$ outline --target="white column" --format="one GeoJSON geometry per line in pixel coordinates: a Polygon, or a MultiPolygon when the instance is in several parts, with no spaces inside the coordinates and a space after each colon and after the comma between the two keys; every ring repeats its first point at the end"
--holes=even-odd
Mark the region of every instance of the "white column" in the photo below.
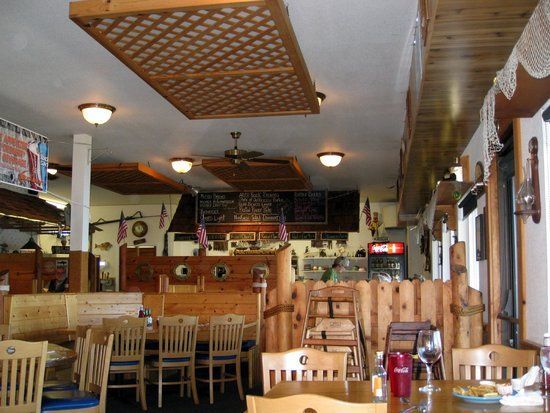
{"type": "Polygon", "coordinates": [[[71,216],[70,251],[76,251],[87,252],[89,247],[90,196],[91,164],[91,159],[92,137],[86,134],[75,134],[73,138],[72,180],[71,185],[71,216]]]}

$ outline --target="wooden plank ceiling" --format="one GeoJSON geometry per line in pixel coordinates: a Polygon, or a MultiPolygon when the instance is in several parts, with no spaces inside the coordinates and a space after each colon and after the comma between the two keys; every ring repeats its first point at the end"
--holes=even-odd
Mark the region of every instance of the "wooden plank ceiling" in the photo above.
{"type": "Polygon", "coordinates": [[[229,159],[203,160],[202,163],[204,169],[228,184],[238,190],[311,190],[312,186],[309,179],[303,172],[295,158],[289,157],[274,159],[287,160],[289,164],[274,164],[255,162],[252,160],[246,161],[248,167],[244,167],[234,164],[229,159]]]}
{"type": "Polygon", "coordinates": [[[485,96],[491,86],[497,71],[503,67],[537,3],[537,0],[439,0],[436,13],[425,69],[423,88],[400,198],[400,215],[414,215],[430,198],[433,188],[456,156],[462,153],[480,123],[479,113],[485,96]]]}
{"type": "MultiPolygon", "coordinates": [[[[124,195],[176,194],[189,192],[189,188],[185,185],[177,182],[157,172],[144,164],[138,163],[116,163],[112,164],[93,164],[91,168],[91,181],[93,185],[124,195]]],[[[71,166],[58,166],[59,172],[67,176],[71,176],[71,166]]]]}
{"type": "Polygon", "coordinates": [[[138,1],[120,0],[85,0],[70,3],[70,18],[190,119],[196,119],[320,113],[314,88],[282,0],[142,0],[138,1]]]}
{"type": "Polygon", "coordinates": [[[42,225],[53,225],[55,226],[63,224],[64,216],[63,212],[54,206],[41,199],[36,196],[24,194],[0,188],[0,228],[5,229],[16,229],[33,232],[39,232],[42,225]]]}

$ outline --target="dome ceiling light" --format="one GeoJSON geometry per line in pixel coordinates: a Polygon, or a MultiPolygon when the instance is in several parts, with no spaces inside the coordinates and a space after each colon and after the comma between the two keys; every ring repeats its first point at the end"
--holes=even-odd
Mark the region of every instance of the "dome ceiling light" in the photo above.
{"type": "Polygon", "coordinates": [[[191,158],[171,158],[170,161],[173,169],[178,173],[182,174],[187,173],[192,169],[194,160],[191,158]]]}
{"type": "Polygon", "coordinates": [[[107,104],[99,103],[86,103],[78,106],[78,108],[82,113],[83,116],[86,121],[96,126],[101,125],[105,123],[109,120],[116,109],[115,107],[107,104]]]}
{"type": "Polygon", "coordinates": [[[345,155],[344,153],[340,152],[323,152],[317,154],[321,163],[326,167],[330,167],[329,168],[338,166],[341,163],[342,159],[345,155]]]}

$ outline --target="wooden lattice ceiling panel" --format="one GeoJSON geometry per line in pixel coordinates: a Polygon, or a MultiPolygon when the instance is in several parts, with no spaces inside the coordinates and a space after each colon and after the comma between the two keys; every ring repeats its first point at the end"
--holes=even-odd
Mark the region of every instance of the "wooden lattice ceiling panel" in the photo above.
{"type": "MultiPolygon", "coordinates": [[[[91,168],[91,182],[92,184],[123,195],[175,194],[180,193],[185,193],[189,191],[188,187],[173,180],[140,163],[117,163],[115,164],[94,164],[91,168]]],[[[58,169],[60,173],[71,176],[71,166],[60,166],[58,169]]]]}
{"type": "Polygon", "coordinates": [[[251,161],[247,162],[248,168],[243,168],[234,164],[229,160],[203,160],[202,163],[203,168],[234,188],[240,190],[310,190],[312,187],[308,177],[304,174],[295,158],[276,158],[279,159],[288,160],[289,164],[270,164],[251,161]]]}
{"type": "Polygon", "coordinates": [[[198,119],[319,113],[319,107],[314,88],[282,0],[233,0],[84,0],[70,3],[70,18],[168,100],[189,119],[198,119]]]}

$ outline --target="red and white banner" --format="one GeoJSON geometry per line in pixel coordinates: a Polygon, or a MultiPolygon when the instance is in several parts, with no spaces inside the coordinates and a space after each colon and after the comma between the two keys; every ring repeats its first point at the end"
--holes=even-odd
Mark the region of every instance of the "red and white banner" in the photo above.
{"type": "Polygon", "coordinates": [[[0,182],[38,191],[47,192],[48,145],[48,139],[42,135],[0,118],[0,182]]]}

